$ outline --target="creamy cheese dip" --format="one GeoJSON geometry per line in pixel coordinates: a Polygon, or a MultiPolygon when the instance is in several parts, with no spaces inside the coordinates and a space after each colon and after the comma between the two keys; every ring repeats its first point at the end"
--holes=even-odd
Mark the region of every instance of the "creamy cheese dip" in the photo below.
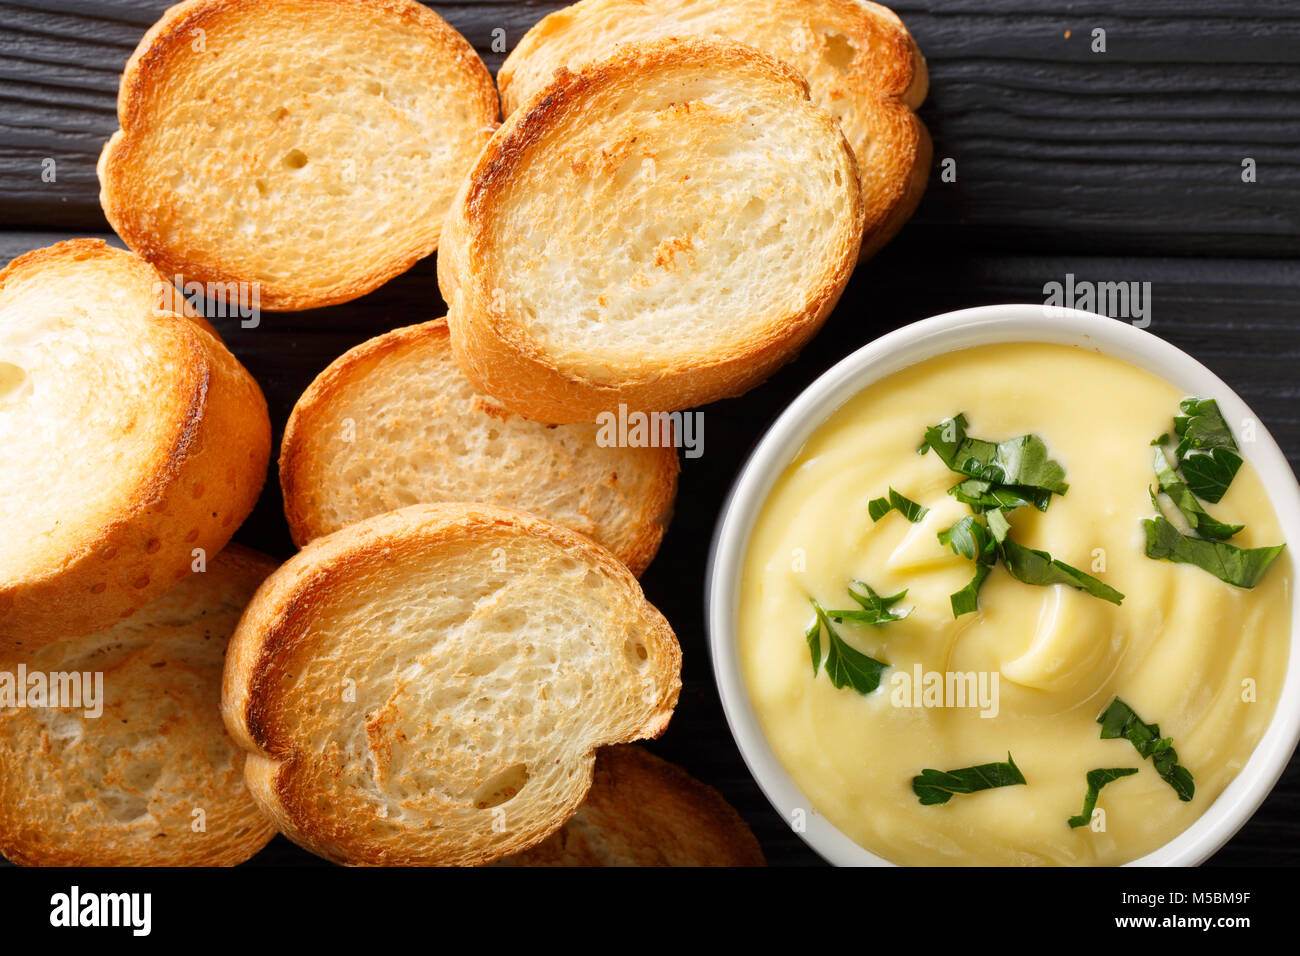
{"type": "MultiPolygon", "coordinates": [[[[1231,587],[1200,568],[1146,558],[1141,519],[1152,516],[1152,438],[1170,431],[1183,392],[1135,366],[1082,349],[1046,343],[971,348],[926,361],[868,386],[817,430],[781,476],[760,512],[748,545],[740,596],[739,641],[744,677],[767,738],[815,812],[873,853],[903,865],[1119,864],[1140,857],[1169,841],[1196,820],[1240,771],[1272,718],[1286,669],[1290,631],[1291,562],[1285,551],[1253,591],[1231,587]],[[954,620],[948,596],[969,583],[974,565],[940,544],[935,535],[972,511],[945,492],[960,479],[933,453],[916,455],[925,428],[964,411],[971,435],[995,442],[1032,432],[1064,467],[1069,489],[1043,512],[1023,507],[1008,513],[1013,539],[1090,573],[1126,595],[1118,607],[1069,586],[1036,587],[1013,579],[999,562],[980,590],[979,611],[954,620]],[[855,608],[845,586],[857,577],[883,595],[909,589],[897,608],[915,607],[907,619],[881,627],[837,623],[836,630],[852,646],[890,665],[871,695],[834,687],[824,672],[814,676],[804,631],[812,619],[809,595],[828,608],[855,608]],[[1186,804],[1126,739],[1100,740],[1096,717],[1117,695],[1171,740],[1197,788],[1186,804]],[[1010,751],[1028,784],[954,796],[944,805],[922,806],[912,790],[912,778],[926,768],[949,770],[1004,760],[1010,751]],[[1093,825],[1071,829],[1066,820],[1082,810],[1087,770],[1123,767],[1141,769],[1102,788],[1093,825]],[[909,686],[918,675],[974,674],[975,699],[958,708],[952,695],[923,694],[909,686]],[[866,503],[891,487],[931,510],[917,525],[893,511],[873,525],[866,503]]],[[[1249,548],[1283,542],[1280,526],[1250,459],[1242,422],[1229,421],[1247,459],[1221,503],[1204,505],[1218,519],[1247,526],[1230,543],[1249,548]]]]}

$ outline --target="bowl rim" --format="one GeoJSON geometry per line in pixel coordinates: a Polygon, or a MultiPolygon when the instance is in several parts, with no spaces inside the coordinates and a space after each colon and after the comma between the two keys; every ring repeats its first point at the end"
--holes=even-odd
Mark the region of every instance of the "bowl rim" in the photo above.
{"type": "MultiPolygon", "coordinates": [[[[775,483],[815,429],[861,390],[890,374],[936,356],[975,346],[1017,342],[1051,343],[1080,346],[1119,359],[1158,376],[1191,395],[1216,398],[1228,421],[1254,420],[1255,440],[1242,452],[1258,472],[1281,525],[1295,580],[1300,542],[1300,484],[1277,443],[1259,418],[1227,384],[1192,356],[1155,335],[1123,320],[1062,307],[1030,304],[1004,304],[964,309],[920,320],[879,337],[845,357],[807,386],[766,430],[738,473],[716,521],[706,574],[705,615],[711,663],[728,726],[749,771],[775,810],[789,823],[795,810],[811,806],[769,744],[745,684],[736,635],[737,611],[744,558],[755,519],[775,483]]],[[[1125,866],[1194,866],[1205,861],[1243,827],[1277,784],[1300,740],[1300,588],[1292,588],[1291,640],[1286,673],[1272,720],[1243,768],[1193,824],[1165,844],[1125,866]]],[[[834,865],[896,865],[859,845],[821,815],[807,814],[800,837],[817,853],[834,865]]]]}

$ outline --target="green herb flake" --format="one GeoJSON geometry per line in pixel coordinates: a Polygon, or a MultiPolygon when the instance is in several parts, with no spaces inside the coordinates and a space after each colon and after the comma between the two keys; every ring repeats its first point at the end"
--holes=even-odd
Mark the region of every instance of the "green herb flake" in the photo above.
{"type": "Polygon", "coordinates": [[[949,494],[970,507],[975,513],[984,513],[995,509],[1008,510],[1023,506],[1033,507],[1040,511],[1046,511],[1052,496],[1052,492],[1021,486],[1001,485],[973,478],[968,478],[948,490],[949,494]]]}
{"type": "Polygon", "coordinates": [[[816,615],[815,621],[804,634],[813,655],[814,676],[821,656],[820,632],[824,629],[829,640],[823,669],[835,688],[851,687],[860,694],[870,694],[878,688],[881,675],[888,664],[877,660],[855,649],[837,634],[824,608],[815,599],[810,599],[816,615]]]}
{"type": "Polygon", "coordinates": [[[1001,543],[1000,549],[1006,569],[1014,578],[1028,584],[1040,586],[1063,584],[1083,591],[1116,605],[1121,605],[1125,595],[1094,577],[1052,557],[1048,553],[1023,546],[1008,538],[1001,543]]]}
{"type": "Polygon", "coordinates": [[[968,794],[989,789],[1026,784],[1026,780],[1009,753],[1006,763],[992,763],[948,771],[925,769],[911,781],[913,790],[922,805],[934,805],[947,803],[954,794],[968,794]]]}
{"type": "Polygon", "coordinates": [[[1282,545],[1245,549],[1220,541],[1185,536],[1162,515],[1142,521],[1146,539],[1145,554],[1150,558],[1194,565],[1210,573],[1228,584],[1245,589],[1254,588],[1284,548],[1282,545]]]}
{"type": "Polygon", "coordinates": [[[843,610],[827,610],[826,614],[828,618],[839,623],[847,622],[882,626],[905,618],[912,612],[911,608],[899,612],[892,607],[907,595],[907,589],[890,596],[880,596],[864,581],[854,580],[849,585],[849,594],[859,606],[859,609],[843,610]]]}
{"type": "Polygon", "coordinates": [[[1187,398],[1179,404],[1183,414],[1174,418],[1175,433],[1180,439],[1176,452],[1178,458],[1183,458],[1193,450],[1206,450],[1218,447],[1226,448],[1234,451],[1239,450],[1215,399],[1187,398]]]}
{"type": "MultiPolygon", "coordinates": [[[[976,567],[973,577],[965,586],[950,595],[950,603],[954,619],[978,610],[978,593],[997,559],[997,542],[987,526],[974,516],[965,516],[937,535],[940,544],[951,548],[955,554],[976,561],[976,567]]],[[[1001,511],[991,511],[990,515],[1001,515],[1001,511]]]]}
{"type": "Polygon", "coordinates": [[[1089,825],[1099,796],[1100,789],[1108,783],[1120,778],[1133,775],[1139,772],[1138,768],[1112,768],[1089,770],[1086,775],[1087,790],[1082,811],[1079,815],[1073,816],[1068,819],[1068,824],[1072,829],[1089,825]]]}
{"type": "Polygon", "coordinates": [[[822,627],[821,616],[815,613],[814,619],[805,632],[805,639],[809,648],[812,663],[814,678],[818,673],[822,658],[820,635],[822,627]]]}
{"type": "Polygon", "coordinates": [[[1178,757],[1170,738],[1161,738],[1158,724],[1145,724],[1129,706],[1117,696],[1096,720],[1101,726],[1100,739],[1126,738],[1144,759],[1150,759],[1157,772],[1174,790],[1180,800],[1186,803],[1193,798],[1195,790],[1192,774],[1178,763],[1178,757]]]}
{"type": "Polygon", "coordinates": [[[902,495],[890,487],[888,491],[888,496],[872,499],[868,504],[868,512],[873,522],[877,522],[891,511],[896,510],[912,523],[918,523],[925,517],[929,509],[902,495]]]}
{"type": "Polygon", "coordinates": [[[995,542],[987,527],[974,516],[964,516],[947,529],[938,532],[937,537],[940,544],[951,548],[953,552],[959,556],[982,563],[991,564],[995,557],[994,550],[995,542]]]}
{"type": "Polygon", "coordinates": [[[966,432],[968,424],[964,414],[959,414],[927,429],[919,453],[933,448],[951,471],[1001,486],[1020,486],[1062,495],[1068,490],[1063,467],[1049,457],[1044,443],[1035,435],[1025,435],[995,443],[969,437],[966,432]]]}
{"type": "Polygon", "coordinates": [[[1221,522],[1209,515],[1200,505],[1188,484],[1181,479],[1163,449],[1157,446],[1154,450],[1154,469],[1157,480],[1159,491],[1167,496],[1187,521],[1189,526],[1205,538],[1219,540],[1230,538],[1243,529],[1243,525],[1232,525],[1221,522]]]}
{"type": "Polygon", "coordinates": [[[950,595],[950,602],[954,619],[968,613],[976,612],[979,608],[978,599],[979,592],[982,585],[992,569],[992,564],[977,564],[973,578],[967,585],[950,595]]]}
{"type": "Polygon", "coordinates": [[[1219,503],[1244,461],[1237,452],[1224,448],[1215,448],[1210,451],[1193,453],[1182,459],[1180,466],[1189,488],[1197,497],[1212,503],[1219,503]]]}
{"type": "Polygon", "coordinates": [[[985,516],[987,525],[974,516],[966,516],[938,534],[940,543],[951,548],[955,554],[976,561],[978,566],[975,575],[967,585],[950,596],[954,618],[978,610],[978,593],[992,566],[1000,556],[1010,575],[1023,583],[1041,586],[1065,584],[1117,605],[1122,603],[1124,595],[1096,578],[1052,557],[1048,553],[1024,547],[1009,538],[1010,525],[1002,510],[992,510],[985,516]]]}
{"type": "Polygon", "coordinates": [[[987,513],[986,521],[990,533],[997,544],[1002,544],[1006,539],[1010,531],[1010,525],[1003,511],[999,510],[994,510],[987,513]]]}
{"type": "Polygon", "coordinates": [[[1180,439],[1174,453],[1189,489],[1198,497],[1211,503],[1218,503],[1226,492],[1242,463],[1242,456],[1215,400],[1190,398],[1179,403],[1183,415],[1174,417],[1175,434],[1180,439]]]}

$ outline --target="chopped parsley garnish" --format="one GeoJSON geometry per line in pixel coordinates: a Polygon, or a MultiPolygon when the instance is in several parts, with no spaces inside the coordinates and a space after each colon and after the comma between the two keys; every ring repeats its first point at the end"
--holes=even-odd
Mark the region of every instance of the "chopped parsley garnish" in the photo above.
{"type": "Polygon", "coordinates": [[[963,482],[951,491],[956,495],[959,488],[969,498],[991,491],[993,486],[1010,489],[1027,500],[1042,500],[1042,508],[1046,508],[1046,499],[1033,493],[1064,494],[1068,490],[1063,467],[1049,457],[1044,443],[1036,435],[1025,435],[995,443],[967,436],[968,423],[964,415],[960,413],[927,429],[924,440],[918,450],[922,455],[932,448],[951,470],[990,485],[989,489],[980,490],[963,482]]]}
{"type": "Polygon", "coordinates": [[[1003,512],[994,509],[985,515],[986,525],[974,516],[965,516],[948,529],[937,534],[940,543],[949,546],[957,554],[975,561],[977,565],[974,577],[965,587],[949,596],[954,618],[978,610],[978,592],[993,565],[1000,559],[1010,575],[1023,583],[1040,586],[1065,584],[1117,605],[1122,603],[1124,595],[1094,577],[1052,557],[1046,552],[1028,548],[1008,538],[1010,526],[1003,512]]]}
{"type": "Polygon", "coordinates": [[[1195,790],[1193,778],[1189,771],[1178,763],[1178,755],[1173,747],[1171,738],[1161,738],[1158,724],[1145,724],[1131,708],[1117,696],[1096,720],[1101,726],[1100,738],[1105,739],[1126,738],[1144,759],[1150,759],[1156,771],[1174,790],[1180,800],[1186,802],[1192,800],[1195,790]]]}
{"type": "Polygon", "coordinates": [[[912,523],[919,523],[929,511],[929,509],[902,495],[890,487],[886,497],[882,497],[871,500],[868,505],[868,512],[873,522],[877,522],[891,511],[896,510],[912,523]]]}
{"type": "Polygon", "coordinates": [[[1190,398],[1179,403],[1182,415],[1174,417],[1174,431],[1179,440],[1175,454],[1188,486],[1197,497],[1212,503],[1220,501],[1242,463],[1238,448],[1215,400],[1190,398]]]}
{"type": "Polygon", "coordinates": [[[949,489],[949,493],[958,500],[968,505],[978,514],[996,509],[1007,510],[1022,506],[1031,506],[1041,511],[1047,510],[1052,494],[1048,491],[1020,486],[1008,486],[973,478],[968,478],[949,489]]]}
{"type": "Polygon", "coordinates": [[[913,790],[922,805],[934,805],[947,803],[954,794],[968,794],[984,790],[1015,785],[1026,785],[1026,780],[1009,753],[1006,763],[992,763],[948,771],[924,769],[921,774],[914,777],[912,783],[913,790]]]}
{"type": "Polygon", "coordinates": [[[1195,565],[1233,586],[1246,589],[1255,587],[1286,545],[1281,545],[1244,549],[1225,542],[1183,535],[1162,514],[1142,521],[1146,539],[1145,554],[1150,558],[1195,565]]]}
{"type": "Polygon", "coordinates": [[[1082,811],[1079,815],[1073,816],[1068,819],[1068,823],[1071,828],[1075,828],[1089,825],[1094,810],[1099,796],[1100,789],[1108,783],[1123,777],[1133,775],[1139,772],[1138,768],[1112,768],[1089,770],[1086,775],[1087,790],[1082,811]]]}
{"type": "Polygon", "coordinates": [[[911,613],[911,607],[901,612],[892,609],[894,605],[906,596],[907,589],[890,596],[880,596],[864,581],[854,580],[849,585],[849,594],[860,607],[856,609],[846,610],[829,610],[825,612],[830,619],[837,622],[860,623],[881,626],[904,618],[911,613]]]}
{"type": "Polygon", "coordinates": [[[978,610],[978,595],[981,587],[992,569],[992,565],[986,564],[977,564],[974,575],[969,583],[962,588],[950,595],[950,603],[954,619],[968,613],[972,613],[978,610]]]}
{"type": "Polygon", "coordinates": [[[1008,538],[999,546],[1004,565],[1011,576],[1024,583],[1041,586],[1064,584],[1116,605],[1122,604],[1124,595],[1096,578],[1052,557],[1046,552],[1025,547],[1008,538]]]}
{"type": "Polygon", "coordinates": [[[822,665],[834,688],[851,687],[860,694],[868,694],[876,690],[879,685],[881,673],[889,665],[855,649],[836,633],[825,609],[815,599],[810,599],[815,612],[815,619],[805,633],[812,660],[814,676],[822,665]],[[820,635],[824,631],[828,638],[827,652],[823,663],[820,635]]]}
{"type": "Polygon", "coordinates": [[[1167,496],[1187,521],[1189,526],[1204,538],[1218,540],[1228,539],[1243,529],[1244,525],[1230,525],[1214,519],[1201,507],[1190,487],[1177,473],[1162,447],[1155,447],[1154,452],[1154,466],[1159,492],[1167,496]]]}
{"type": "Polygon", "coordinates": [[[954,617],[978,610],[978,593],[991,569],[1000,560],[1014,578],[1030,585],[1065,584],[1119,605],[1125,596],[1094,577],[1042,552],[1022,546],[1009,538],[1010,526],[1005,513],[1023,505],[1046,511],[1053,494],[1063,494],[1068,490],[1063,467],[1050,457],[1043,440],[1031,434],[995,443],[969,437],[966,432],[968,424],[962,413],[927,429],[919,453],[933,449],[951,470],[969,476],[948,490],[976,514],[964,517],[938,535],[939,541],[959,555],[977,562],[972,581],[949,597],[954,617]]]}
{"type": "Polygon", "coordinates": [[[1197,498],[1217,504],[1222,498],[1243,462],[1234,439],[1214,399],[1187,398],[1180,403],[1181,415],[1174,417],[1174,433],[1179,440],[1171,462],[1164,447],[1165,436],[1152,442],[1158,490],[1150,493],[1157,515],[1143,521],[1146,557],[1197,566],[1231,585],[1247,589],[1255,587],[1285,546],[1281,545],[1244,549],[1227,543],[1227,539],[1243,530],[1244,525],[1224,523],[1207,514],[1197,498]],[[1159,494],[1169,498],[1193,533],[1184,535],[1163,513],[1159,494]]]}
{"type": "Polygon", "coordinates": [[[1222,499],[1242,462],[1242,458],[1237,452],[1222,448],[1215,448],[1207,452],[1193,454],[1181,460],[1180,467],[1190,489],[1197,496],[1208,502],[1217,503],[1222,499]]]}
{"type": "Polygon", "coordinates": [[[937,534],[940,544],[950,547],[956,555],[990,565],[995,559],[996,542],[989,528],[977,518],[973,516],[964,516],[951,526],[937,534]]]}
{"type": "MultiPolygon", "coordinates": [[[[951,547],[954,553],[977,562],[974,575],[968,584],[950,596],[950,603],[954,618],[978,610],[978,593],[997,558],[996,546],[997,542],[989,528],[974,516],[964,516],[949,528],[938,533],[938,539],[941,544],[951,547]]],[[[991,511],[990,515],[1002,516],[1000,511],[991,511]]]]}

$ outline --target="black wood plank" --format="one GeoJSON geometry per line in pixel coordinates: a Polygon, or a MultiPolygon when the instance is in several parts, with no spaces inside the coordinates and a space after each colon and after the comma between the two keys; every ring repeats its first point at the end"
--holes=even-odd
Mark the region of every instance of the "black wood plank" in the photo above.
{"type": "MultiPolygon", "coordinates": [[[[1287,256],[1300,254],[1300,9],[1282,1],[1243,5],[1226,0],[1054,3],[1025,0],[938,0],[897,5],[928,56],[933,91],[923,113],[936,141],[936,161],[956,160],[957,182],[942,182],[936,169],[929,192],[909,232],[938,248],[1034,248],[1062,253],[1287,256]],[[1249,157],[1257,163],[1257,182],[1243,184],[1241,162],[1249,157]],[[1092,30],[1106,30],[1106,53],[1092,53],[1092,30]]],[[[117,74],[143,31],[166,5],[165,0],[57,0],[48,3],[0,2],[0,225],[102,230],[94,168],[99,149],[114,127],[117,74]],[[56,183],[41,181],[46,160],[55,161],[56,183]]],[[[504,56],[491,50],[493,31],[501,28],[509,45],[556,3],[460,2],[433,5],[474,43],[494,70],[504,56]]]]}

